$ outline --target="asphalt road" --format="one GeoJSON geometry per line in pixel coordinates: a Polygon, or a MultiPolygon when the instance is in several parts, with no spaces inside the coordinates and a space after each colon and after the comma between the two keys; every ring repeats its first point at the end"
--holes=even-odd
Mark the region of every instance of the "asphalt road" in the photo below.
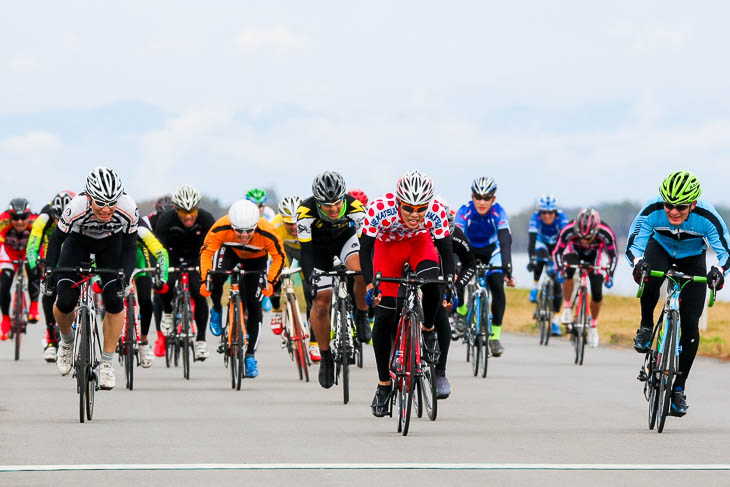
{"type": "MultiPolygon", "coordinates": [[[[508,485],[574,485],[579,482],[615,486],[661,481],[663,485],[687,485],[688,481],[730,486],[730,471],[692,471],[640,470],[644,464],[699,465],[730,463],[730,364],[698,358],[688,383],[689,414],[682,419],[670,418],[663,435],[646,429],[647,404],[636,376],[643,357],[632,351],[603,347],[587,350],[585,366],[574,366],[568,340],[552,340],[549,347],[539,347],[535,337],[504,334],[505,355],[491,360],[488,378],[473,378],[462,344],[453,344],[448,370],[454,394],[440,403],[438,421],[414,420],[408,438],[397,435],[395,418],[373,418],[368,408],[377,383],[372,349],[366,346],[365,369],[352,371],[351,404],[343,405],[340,387],[324,390],[316,382],[317,366],[313,367],[311,384],[299,381],[292,363],[266,325],[258,354],[260,377],[245,381],[242,391],[231,391],[229,375],[215,351],[206,362],[193,364],[190,381],[182,379],[182,369],[166,368],[159,358],[150,369],[136,369],[135,391],[125,391],[122,371],[117,364],[117,389],[98,392],[94,421],[79,425],[74,380],[59,376],[54,365],[41,361],[42,324],[30,326],[19,362],[13,362],[11,342],[0,342],[0,485],[77,485],[80,481],[109,486],[154,483],[158,485],[239,485],[244,479],[277,485],[295,482],[323,485],[375,485],[400,479],[427,485],[457,481],[470,485],[497,482],[508,485]],[[178,471],[119,471],[7,472],[9,465],[87,465],[173,464],[178,471]],[[195,470],[196,464],[210,469],[210,464],[261,464],[257,470],[195,470]],[[410,470],[414,463],[432,463],[440,468],[466,463],[461,470],[410,470]],[[310,467],[337,464],[343,468],[308,470],[286,468],[290,464],[305,464],[310,467]],[[362,464],[403,464],[400,469],[364,469],[362,464]],[[638,470],[602,470],[616,464],[627,464],[638,470]],[[559,469],[578,464],[582,470],[545,470],[542,463],[559,469]],[[492,469],[522,463],[520,470],[492,469]],[[489,463],[490,470],[475,470],[489,463]]],[[[210,349],[214,351],[215,338],[209,338],[210,349]]]]}

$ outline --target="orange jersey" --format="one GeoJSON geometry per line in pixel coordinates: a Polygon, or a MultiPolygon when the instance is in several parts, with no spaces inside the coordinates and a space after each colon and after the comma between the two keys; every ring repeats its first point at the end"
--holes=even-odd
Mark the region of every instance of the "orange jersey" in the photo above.
{"type": "Polygon", "coordinates": [[[225,215],[215,222],[207,234],[201,249],[200,262],[200,272],[204,281],[208,272],[212,267],[214,254],[223,246],[229,247],[241,259],[248,259],[264,257],[268,254],[273,259],[268,271],[267,281],[273,285],[278,279],[284,264],[284,256],[283,243],[272,224],[263,218],[259,220],[257,228],[251,241],[244,245],[239,242],[232,228],[229,216],[225,215]]]}

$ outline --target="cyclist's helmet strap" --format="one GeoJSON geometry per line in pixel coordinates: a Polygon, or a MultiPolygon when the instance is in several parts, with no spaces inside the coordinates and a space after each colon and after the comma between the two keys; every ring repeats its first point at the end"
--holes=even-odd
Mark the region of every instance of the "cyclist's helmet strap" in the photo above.
{"type": "Polygon", "coordinates": [[[664,201],[671,204],[687,204],[697,201],[701,194],[701,187],[698,179],[691,171],[677,171],[669,174],[660,186],[660,193],[664,201]]]}
{"type": "Polygon", "coordinates": [[[599,213],[593,209],[587,208],[580,211],[575,221],[576,234],[581,238],[590,239],[594,237],[597,233],[601,222],[599,213]]]}

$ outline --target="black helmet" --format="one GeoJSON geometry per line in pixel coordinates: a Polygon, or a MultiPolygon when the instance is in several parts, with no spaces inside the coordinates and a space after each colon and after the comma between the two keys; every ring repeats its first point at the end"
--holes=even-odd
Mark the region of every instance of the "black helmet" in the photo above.
{"type": "Polygon", "coordinates": [[[346,194],[346,187],[344,179],[339,173],[332,171],[325,171],[314,178],[312,185],[312,191],[316,200],[322,202],[335,202],[340,200],[346,194]]]}
{"type": "Polygon", "coordinates": [[[172,196],[168,194],[160,197],[156,199],[154,205],[155,211],[159,214],[173,208],[172,196]]]}
{"type": "Polygon", "coordinates": [[[11,216],[22,216],[27,217],[31,212],[30,204],[27,199],[23,198],[13,198],[9,204],[8,211],[11,216]]]}

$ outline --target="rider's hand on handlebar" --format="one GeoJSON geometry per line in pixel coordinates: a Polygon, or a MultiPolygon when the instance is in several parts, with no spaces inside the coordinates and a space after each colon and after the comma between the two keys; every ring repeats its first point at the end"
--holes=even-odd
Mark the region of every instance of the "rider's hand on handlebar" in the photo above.
{"type": "Polygon", "coordinates": [[[154,287],[154,293],[157,294],[165,294],[169,291],[169,287],[167,283],[163,281],[159,287],[154,287]]]}
{"type": "Polygon", "coordinates": [[[261,293],[262,293],[263,296],[270,297],[274,294],[274,290],[273,286],[270,282],[266,282],[266,287],[262,289],[261,293]]]}
{"type": "Polygon", "coordinates": [[[93,292],[99,294],[103,292],[103,289],[99,280],[94,280],[92,284],[92,288],[93,292]]]}
{"type": "Polygon", "coordinates": [[[722,289],[724,285],[724,275],[721,269],[714,265],[710,270],[707,275],[707,281],[709,287],[714,287],[716,291],[722,289]]]}
{"type": "Polygon", "coordinates": [[[633,270],[633,278],[637,284],[641,284],[641,282],[643,275],[649,272],[650,268],[649,264],[646,260],[642,258],[635,262],[633,270]]]}
{"type": "Polygon", "coordinates": [[[534,271],[536,267],[536,263],[535,259],[530,259],[526,267],[528,272],[532,272],[534,271]]]}
{"type": "Polygon", "coordinates": [[[612,288],[614,283],[613,276],[612,274],[608,274],[604,282],[604,286],[608,289],[612,288]]]}
{"type": "Polygon", "coordinates": [[[366,302],[369,306],[373,307],[378,305],[382,298],[382,293],[378,292],[376,296],[374,290],[374,285],[371,283],[367,285],[366,302]]]}
{"type": "Polygon", "coordinates": [[[504,280],[507,286],[511,287],[515,287],[516,283],[516,282],[513,276],[509,275],[505,275],[504,280]]]}
{"type": "Polygon", "coordinates": [[[200,293],[203,297],[207,297],[206,298],[211,296],[211,292],[208,288],[205,282],[202,282],[200,288],[200,293]]]}

